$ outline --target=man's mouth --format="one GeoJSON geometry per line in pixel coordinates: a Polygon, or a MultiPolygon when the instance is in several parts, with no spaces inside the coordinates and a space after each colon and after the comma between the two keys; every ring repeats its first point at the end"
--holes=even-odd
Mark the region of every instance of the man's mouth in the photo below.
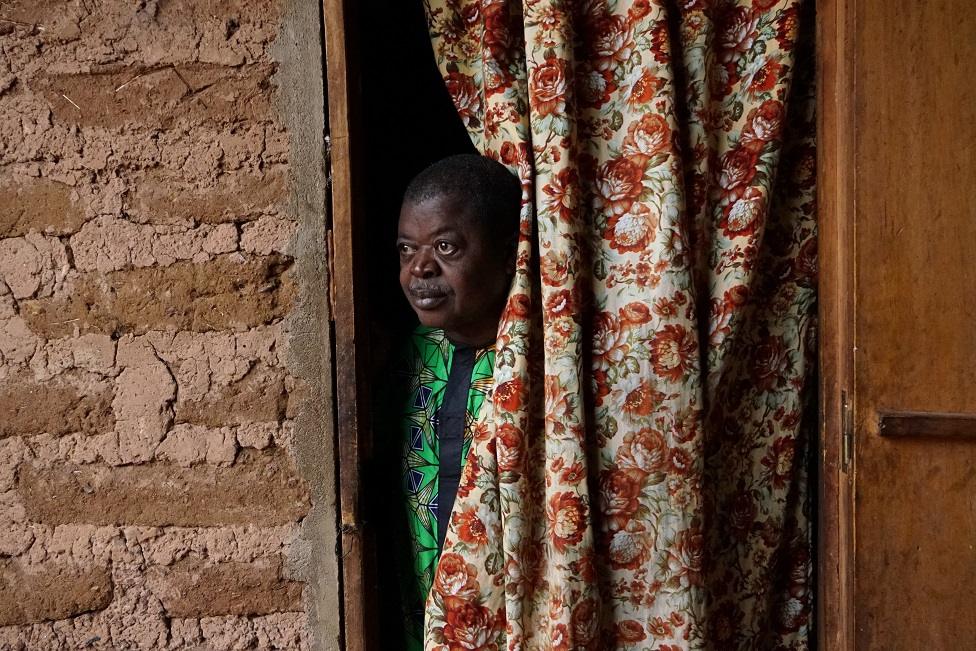
{"type": "Polygon", "coordinates": [[[412,302],[418,308],[427,310],[432,309],[437,307],[446,300],[447,295],[443,290],[432,288],[411,288],[409,292],[412,302]]]}

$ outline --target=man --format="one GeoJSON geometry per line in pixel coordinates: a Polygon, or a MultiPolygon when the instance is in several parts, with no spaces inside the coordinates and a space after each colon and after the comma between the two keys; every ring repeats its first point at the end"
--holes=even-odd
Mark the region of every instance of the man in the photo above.
{"type": "Polygon", "coordinates": [[[475,155],[456,155],[440,161],[420,173],[406,189],[398,226],[399,278],[402,290],[421,323],[409,338],[397,378],[403,399],[397,434],[406,509],[406,531],[398,546],[408,552],[399,562],[409,649],[422,649],[424,603],[432,583],[475,423],[493,387],[494,339],[514,274],[521,196],[519,180],[497,161],[475,155]]]}

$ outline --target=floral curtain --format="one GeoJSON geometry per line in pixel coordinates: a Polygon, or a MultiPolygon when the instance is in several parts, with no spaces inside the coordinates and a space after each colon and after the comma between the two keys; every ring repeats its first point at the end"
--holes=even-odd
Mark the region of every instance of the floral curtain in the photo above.
{"type": "Polygon", "coordinates": [[[493,407],[481,423],[461,482],[445,549],[427,606],[426,649],[805,649],[812,626],[811,520],[807,471],[815,394],[816,243],[812,81],[812,0],[427,0],[434,52],[456,106],[477,148],[517,170],[525,191],[516,282],[499,329],[493,407]]]}

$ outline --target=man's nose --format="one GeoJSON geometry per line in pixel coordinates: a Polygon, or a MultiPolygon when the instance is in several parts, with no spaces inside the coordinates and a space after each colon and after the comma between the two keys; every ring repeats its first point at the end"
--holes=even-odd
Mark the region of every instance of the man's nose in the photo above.
{"type": "Polygon", "coordinates": [[[411,262],[411,272],[415,277],[422,278],[430,278],[437,275],[438,271],[437,263],[430,251],[425,248],[421,248],[414,256],[411,262]]]}

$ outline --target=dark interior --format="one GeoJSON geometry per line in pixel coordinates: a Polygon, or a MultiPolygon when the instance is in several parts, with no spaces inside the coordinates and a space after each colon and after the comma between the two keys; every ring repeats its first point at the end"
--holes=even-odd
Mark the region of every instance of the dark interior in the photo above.
{"type": "Polygon", "coordinates": [[[357,59],[360,65],[359,93],[362,113],[358,118],[365,141],[362,169],[365,226],[361,239],[367,285],[370,372],[369,379],[373,439],[367,465],[362,471],[361,495],[368,532],[364,539],[368,589],[366,596],[367,621],[384,622],[368,631],[367,648],[398,650],[403,644],[394,555],[388,543],[397,517],[389,508],[398,466],[390,464],[389,445],[383,439],[391,413],[399,407],[386,403],[393,352],[418,322],[401,292],[398,281],[398,261],[395,245],[401,198],[410,180],[429,164],[452,154],[475,151],[437,68],[427,30],[423,5],[420,0],[365,0],[357,5],[357,59]]]}
{"type": "Polygon", "coordinates": [[[366,182],[364,187],[366,227],[364,240],[368,259],[368,295],[373,333],[374,363],[385,362],[384,343],[399,330],[409,330],[416,322],[408,305],[402,297],[397,280],[398,264],[394,245],[401,198],[408,183],[417,173],[435,161],[452,154],[475,151],[448,94],[435,62],[428,34],[422,2],[418,0],[366,0],[359,5],[362,115],[367,156],[363,162],[366,182]]]}

